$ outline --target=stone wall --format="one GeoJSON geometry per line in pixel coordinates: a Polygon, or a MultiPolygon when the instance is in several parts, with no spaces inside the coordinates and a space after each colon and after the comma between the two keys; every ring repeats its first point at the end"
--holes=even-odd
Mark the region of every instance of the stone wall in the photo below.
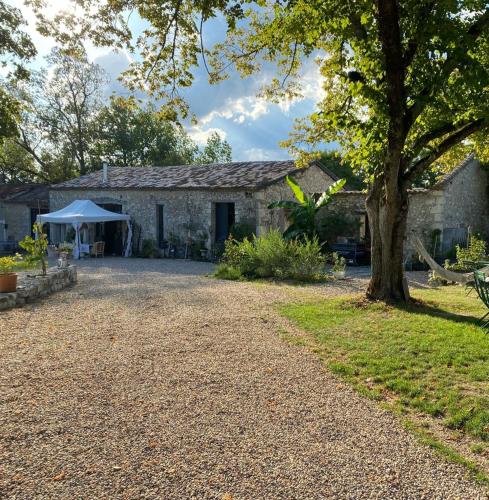
{"type": "MultiPolygon", "coordinates": [[[[23,239],[27,235],[31,235],[31,213],[30,209],[27,205],[11,203],[4,203],[0,202],[0,220],[4,220],[7,225],[6,234],[7,239],[18,241],[23,239]]],[[[0,239],[3,239],[3,232],[0,227],[0,239]]]]}
{"type": "MultiPolygon", "coordinates": [[[[414,232],[430,247],[434,230],[440,230],[442,237],[448,238],[449,232],[457,228],[481,232],[485,237],[489,237],[489,215],[488,176],[477,160],[469,159],[431,189],[413,189],[410,193],[405,249],[405,255],[408,259],[417,254],[411,241],[410,235],[414,232]]],[[[335,197],[333,201],[325,210],[334,210],[353,215],[365,214],[365,194],[360,192],[340,192],[335,197]]],[[[446,241],[448,247],[451,243],[446,241]]]]}
{"type": "MultiPolygon", "coordinates": [[[[190,224],[197,229],[193,231],[206,231],[210,234],[209,241],[213,241],[214,233],[214,218],[215,204],[219,202],[235,202],[235,222],[246,221],[256,224],[256,202],[253,192],[216,190],[209,191],[199,190],[58,190],[51,190],[50,195],[50,207],[51,211],[59,210],[77,199],[88,199],[101,204],[108,203],[121,205],[123,213],[131,215],[131,220],[140,226],[141,232],[140,240],[147,239],[157,240],[157,205],[163,205],[164,236],[167,240],[171,232],[182,239],[187,239],[188,229],[184,226],[190,224]]],[[[52,237],[56,241],[56,236],[53,229],[52,237]]]]}
{"type": "Polygon", "coordinates": [[[21,307],[27,303],[33,302],[40,298],[51,294],[69,286],[77,282],[77,267],[72,265],[65,269],[51,268],[47,269],[47,276],[31,276],[26,273],[20,273],[18,277],[17,291],[10,293],[0,293],[0,310],[3,310],[14,307],[21,307]]]}

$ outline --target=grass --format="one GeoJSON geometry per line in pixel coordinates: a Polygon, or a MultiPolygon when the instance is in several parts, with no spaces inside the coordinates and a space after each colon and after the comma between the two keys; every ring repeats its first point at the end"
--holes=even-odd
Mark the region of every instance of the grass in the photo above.
{"type": "Polygon", "coordinates": [[[281,312],[299,326],[312,334],[318,343],[316,347],[330,369],[347,380],[363,393],[380,400],[389,400],[400,409],[416,411],[442,420],[446,427],[464,432],[482,441],[489,441],[489,335],[477,325],[477,320],[484,312],[484,307],[474,295],[466,297],[461,287],[447,287],[442,289],[414,291],[414,297],[424,303],[402,307],[394,307],[379,303],[366,303],[351,297],[328,299],[311,303],[282,305],[281,312]]]}

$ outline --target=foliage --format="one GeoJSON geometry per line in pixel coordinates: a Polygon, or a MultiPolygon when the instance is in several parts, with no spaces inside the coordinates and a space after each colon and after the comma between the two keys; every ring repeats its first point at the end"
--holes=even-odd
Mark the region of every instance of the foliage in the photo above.
{"type": "Polygon", "coordinates": [[[319,157],[319,161],[339,178],[342,178],[346,180],[345,189],[350,190],[362,190],[366,188],[365,175],[363,171],[361,170],[354,171],[354,170],[349,162],[341,158],[339,151],[323,151],[319,157]]]}
{"type": "Polygon", "coordinates": [[[244,221],[238,222],[233,224],[230,229],[230,234],[233,240],[242,241],[246,238],[250,239],[254,236],[255,232],[255,224],[251,222],[244,221]]]}
{"type": "Polygon", "coordinates": [[[36,238],[26,235],[23,240],[19,242],[19,246],[27,252],[27,256],[25,258],[26,262],[35,265],[40,264],[42,269],[42,275],[45,276],[47,272],[47,260],[48,240],[47,235],[43,230],[43,223],[35,223],[33,227],[33,231],[36,236],[36,238]]]}
{"type": "Polygon", "coordinates": [[[102,106],[101,99],[105,76],[99,66],[89,63],[82,56],[76,58],[64,55],[57,50],[50,58],[49,71],[35,73],[30,83],[17,86],[15,93],[23,105],[20,124],[21,136],[10,140],[0,147],[0,171],[9,182],[41,180],[48,182],[56,182],[101,168],[104,160],[112,166],[132,167],[195,164],[231,161],[231,146],[216,133],[211,134],[203,148],[199,148],[183,127],[164,119],[152,103],[144,105],[133,97],[112,97],[108,105],[102,106]]]}
{"type": "Polygon", "coordinates": [[[193,84],[195,70],[201,57],[213,83],[229,76],[229,68],[233,67],[244,77],[260,73],[265,65],[277,67],[276,75],[267,81],[260,95],[275,102],[301,97],[303,69],[314,57],[323,81],[323,95],[308,118],[299,121],[286,146],[306,160],[311,149],[327,142],[337,141],[346,161],[365,174],[371,192],[367,200],[372,239],[372,277],[367,294],[373,298],[406,300],[403,276],[403,243],[407,217],[408,188],[446,153],[468,140],[482,159],[488,158],[489,98],[489,11],[485,0],[462,2],[443,1],[371,0],[348,2],[341,0],[297,0],[285,2],[246,1],[233,3],[222,0],[169,0],[157,9],[148,9],[145,1],[137,0],[131,5],[146,25],[143,35],[134,36],[126,16],[127,3],[119,0],[99,4],[98,10],[90,0],[80,0],[77,4],[83,13],[78,20],[67,14],[50,21],[38,8],[40,27],[58,40],[77,45],[86,35],[94,44],[123,46],[139,55],[125,74],[129,88],[144,90],[165,101],[164,113],[170,117],[187,116],[188,108],[179,91],[193,84]],[[226,38],[210,49],[205,47],[203,32],[206,20],[223,15],[227,23],[226,38]]]}
{"type": "Polygon", "coordinates": [[[226,275],[233,276],[235,280],[241,277],[252,278],[265,278],[290,279],[300,281],[317,281],[324,278],[324,271],[325,259],[321,253],[321,248],[317,239],[310,240],[305,237],[304,241],[286,240],[278,231],[274,230],[262,236],[255,236],[250,240],[246,238],[240,242],[229,238],[225,243],[225,249],[221,264],[217,267],[216,275],[222,277],[226,275]]]}
{"type": "Polygon", "coordinates": [[[329,245],[334,244],[339,236],[352,236],[356,234],[360,226],[359,220],[343,212],[331,211],[324,212],[319,212],[318,216],[316,220],[317,231],[319,239],[324,245],[329,245]]]}
{"type": "Polygon", "coordinates": [[[481,238],[474,234],[470,235],[468,247],[464,248],[457,244],[455,248],[456,254],[456,263],[445,265],[447,269],[458,271],[467,272],[473,271],[479,267],[476,263],[483,260],[487,260],[486,253],[486,242],[481,238]]]}
{"type": "Polygon", "coordinates": [[[155,257],[158,255],[158,251],[157,246],[155,240],[151,239],[143,239],[141,249],[141,256],[145,258],[155,257]]]}
{"type": "Polygon", "coordinates": [[[11,273],[21,269],[25,269],[27,266],[27,262],[23,260],[20,254],[16,254],[13,256],[8,256],[0,257],[0,275],[5,274],[11,273]]]}
{"type": "Polygon", "coordinates": [[[214,275],[216,278],[228,280],[237,280],[244,279],[240,268],[232,266],[221,261],[218,265],[214,273],[214,275]]]}
{"type": "Polygon", "coordinates": [[[97,116],[96,141],[93,148],[94,155],[100,158],[105,158],[111,166],[134,167],[154,165],[160,166],[186,164],[192,163],[199,150],[183,129],[163,119],[157,111],[150,105],[143,107],[133,98],[113,97],[109,105],[102,108],[97,116]]]}
{"type": "MultiPolygon", "coordinates": [[[[3,74],[7,73],[7,78],[20,81],[28,78],[29,74],[25,66],[26,62],[36,55],[36,50],[30,38],[21,28],[26,22],[23,17],[20,10],[8,4],[4,1],[0,0],[0,66],[3,70],[3,74]]],[[[8,92],[4,88],[0,87],[0,144],[5,137],[12,137],[18,134],[17,124],[20,118],[20,103],[8,92]]]]}
{"type": "Polygon", "coordinates": [[[476,321],[485,310],[475,296],[466,296],[462,287],[447,287],[442,292],[435,290],[415,290],[415,298],[424,302],[396,308],[378,302],[370,303],[347,297],[284,306],[281,312],[315,336],[319,353],[324,359],[329,368],[372,397],[389,402],[399,408],[429,415],[442,420],[447,427],[460,430],[485,441],[489,440],[489,399],[485,383],[489,376],[489,337],[476,321]]]}
{"type": "Polygon", "coordinates": [[[197,156],[194,163],[206,164],[217,163],[226,163],[232,161],[232,149],[228,142],[224,139],[218,133],[214,131],[209,136],[206,144],[204,148],[197,156]]]}
{"type": "Polygon", "coordinates": [[[311,239],[317,237],[316,222],[316,216],[319,210],[330,203],[333,195],[342,189],[346,181],[343,179],[337,181],[318,197],[311,196],[304,193],[300,187],[293,178],[287,176],[286,181],[293,193],[297,201],[282,200],[273,202],[267,207],[270,209],[282,208],[288,210],[288,217],[291,223],[284,233],[284,237],[288,239],[301,238],[307,238],[311,239]]]}
{"type": "Polygon", "coordinates": [[[73,252],[73,248],[69,246],[64,245],[60,245],[57,247],[57,251],[60,253],[66,253],[70,256],[71,256],[73,252]]]}
{"type": "Polygon", "coordinates": [[[346,269],[346,261],[344,257],[339,255],[337,252],[333,252],[332,256],[333,264],[332,271],[335,272],[344,272],[346,269]]]}
{"type": "Polygon", "coordinates": [[[486,242],[473,233],[469,239],[469,243],[467,248],[463,248],[458,245],[456,247],[456,254],[458,262],[467,261],[478,261],[483,259],[486,255],[486,242]]]}

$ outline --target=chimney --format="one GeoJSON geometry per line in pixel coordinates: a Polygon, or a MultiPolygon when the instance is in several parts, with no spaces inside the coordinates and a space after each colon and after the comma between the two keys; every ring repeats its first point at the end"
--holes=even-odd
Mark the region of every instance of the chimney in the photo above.
{"type": "Polygon", "coordinates": [[[103,162],[102,183],[103,182],[104,184],[108,182],[108,166],[107,162],[103,162]]]}

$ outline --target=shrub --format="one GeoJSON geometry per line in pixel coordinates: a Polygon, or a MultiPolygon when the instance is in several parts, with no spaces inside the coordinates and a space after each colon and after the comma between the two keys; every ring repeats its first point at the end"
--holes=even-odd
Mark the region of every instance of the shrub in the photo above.
{"type": "Polygon", "coordinates": [[[445,267],[452,270],[466,272],[474,271],[478,266],[474,263],[486,259],[486,244],[484,240],[475,235],[471,235],[469,239],[469,243],[467,248],[463,248],[458,245],[455,246],[456,256],[456,263],[450,264],[445,261],[445,267]]]}
{"type": "Polygon", "coordinates": [[[142,242],[141,252],[141,256],[145,258],[153,257],[157,257],[157,253],[156,242],[152,239],[144,239],[142,242]]]}
{"type": "Polygon", "coordinates": [[[42,223],[35,223],[33,227],[33,231],[36,235],[36,238],[32,238],[30,235],[25,236],[23,240],[19,242],[19,246],[27,252],[26,261],[32,267],[39,265],[41,266],[43,276],[47,275],[47,257],[48,241],[46,233],[44,233],[42,223]]]}
{"type": "Polygon", "coordinates": [[[233,239],[237,241],[242,241],[246,238],[251,239],[255,234],[255,226],[251,222],[247,222],[243,221],[238,223],[233,224],[230,229],[230,233],[233,239]]]}
{"type": "Polygon", "coordinates": [[[246,238],[241,242],[229,238],[225,244],[225,249],[221,263],[216,272],[216,277],[235,276],[227,279],[237,279],[241,277],[254,278],[263,278],[272,277],[280,279],[290,279],[302,281],[317,281],[324,278],[324,272],[325,259],[321,252],[321,247],[317,239],[310,240],[306,238],[302,241],[296,240],[286,240],[276,229],[262,236],[250,240],[246,238]]]}
{"type": "Polygon", "coordinates": [[[222,262],[217,267],[214,276],[221,279],[234,280],[238,280],[244,278],[239,268],[230,265],[222,262]]]}
{"type": "Polygon", "coordinates": [[[14,256],[10,256],[0,257],[0,275],[3,274],[13,273],[19,270],[24,269],[28,267],[28,263],[23,260],[20,254],[15,254],[14,256]]]}

